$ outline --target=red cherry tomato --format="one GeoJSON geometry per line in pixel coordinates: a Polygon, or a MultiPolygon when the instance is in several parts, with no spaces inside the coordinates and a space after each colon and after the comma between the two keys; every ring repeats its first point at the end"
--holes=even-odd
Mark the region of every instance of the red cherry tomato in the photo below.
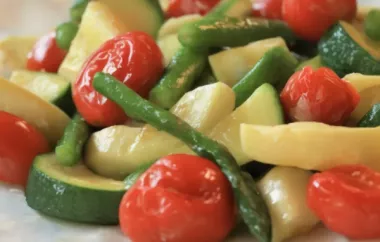
{"type": "Polygon", "coordinates": [[[262,17],[270,19],[282,19],[282,4],[283,0],[257,0],[252,3],[253,16],[262,17]]]}
{"type": "Polygon", "coordinates": [[[36,155],[49,152],[50,148],[47,139],[36,129],[20,118],[6,112],[0,111],[0,181],[6,182],[8,183],[26,186],[28,175],[31,164],[36,155]]]}
{"type": "Polygon", "coordinates": [[[143,97],[147,96],[149,92],[160,78],[164,69],[163,60],[163,56],[159,48],[155,42],[149,35],[142,32],[130,32],[128,33],[111,39],[104,43],[87,61],[73,86],[73,99],[78,110],[87,122],[95,126],[104,127],[124,123],[127,119],[126,115],[120,107],[94,90],[92,83],[94,75],[98,72],[103,72],[111,74],[143,97]]]}
{"type": "Polygon", "coordinates": [[[209,12],[212,8],[220,2],[220,0],[170,0],[168,8],[166,11],[166,14],[168,18],[173,17],[179,17],[184,15],[195,14],[199,14],[204,15],[209,12]]]}
{"type": "Polygon", "coordinates": [[[309,206],[314,212],[325,224],[329,229],[353,239],[380,239],[380,173],[374,171],[362,165],[343,165],[312,176],[308,186],[307,201],[309,206]]]}
{"type": "Polygon", "coordinates": [[[311,41],[318,41],[327,29],[332,25],[339,20],[350,20],[355,17],[357,9],[357,4],[356,0],[283,0],[282,13],[283,18],[289,25],[296,34],[305,39],[311,41]]]}
{"type": "Polygon", "coordinates": [[[288,81],[280,96],[285,111],[288,117],[292,121],[310,121],[321,122],[333,125],[342,125],[348,119],[350,115],[359,103],[360,97],[358,93],[351,84],[341,79],[331,70],[327,68],[321,68],[315,71],[310,67],[305,67],[304,69],[295,73],[288,81]]]}
{"type": "Polygon", "coordinates": [[[42,37],[37,41],[32,50],[28,55],[27,65],[27,69],[34,71],[44,71],[54,73],[58,71],[59,67],[64,59],[67,53],[66,51],[59,48],[56,42],[56,35],[54,31],[42,37]]]}
{"type": "Polygon", "coordinates": [[[229,234],[235,223],[235,207],[232,189],[227,179],[217,166],[209,160],[200,157],[189,155],[176,154],[168,156],[159,160],[149,169],[144,173],[125,195],[121,203],[119,213],[121,229],[133,242],[165,241],[170,242],[220,242],[229,234]]]}

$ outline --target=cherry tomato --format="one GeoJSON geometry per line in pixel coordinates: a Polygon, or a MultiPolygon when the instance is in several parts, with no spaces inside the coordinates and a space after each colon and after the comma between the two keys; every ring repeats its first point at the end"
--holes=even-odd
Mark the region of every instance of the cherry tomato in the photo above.
{"type": "Polygon", "coordinates": [[[342,165],[312,176],[308,186],[307,201],[309,206],[314,212],[325,224],[329,229],[353,239],[380,239],[380,173],[374,171],[362,165],[342,165]]]}
{"type": "Polygon", "coordinates": [[[184,15],[195,14],[199,14],[204,15],[209,12],[212,8],[220,2],[220,0],[170,0],[166,14],[168,18],[173,17],[179,17],[184,15]]]}
{"type": "Polygon", "coordinates": [[[127,119],[126,115],[120,107],[94,90],[92,83],[94,75],[98,72],[104,72],[112,75],[145,98],[162,75],[164,69],[163,60],[163,56],[159,48],[155,42],[149,35],[142,32],[128,32],[130,33],[118,36],[105,42],[87,61],[73,86],[73,99],[79,112],[87,122],[95,126],[104,127],[124,123],[127,119]]]}
{"type": "Polygon", "coordinates": [[[305,39],[311,41],[318,41],[327,29],[332,25],[339,20],[351,20],[355,17],[357,9],[357,4],[356,0],[283,0],[282,13],[283,18],[289,25],[296,34],[305,39]]]}
{"type": "Polygon", "coordinates": [[[310,67],[308,66],[302,70],[295,73],[288,81],[280,96],[284,109],[288,117],[292,121],[310,121],[321,122],[333,125],[342,125],[349,117],[359,103],[360,97],[358,93],[351,84],[341,79],[331,70],[327,68],[320,68],[315,71],[310,67]]]}
{"type": "Polygon", "coordinates": [[[262,17],[270,19],[282,19],[282,4],[283,0],[257,0],[252,3],[253,15],[258,17],[262,17]]]}
{"type": "Polygon", "coordinates": [[[177,154],[164,157],[151,166],[138,180],[123,197],[120,207],[119,213],[121,229],[133,242],[165,241],[170,242],[220,242],[229,234],[235,223],[236,211],[232,189],[227,179],[217,166],[209,160],[200,157],[189,155],[177,154]]]}
{"type": "Polygon", "coordinates": [[[54,31],[42,37],[37,41],[32,50],[28,55],[27,65],[27,69],[34,71],[44,71],[53,73],[57,72],[67,53],[65,50],[59,48],[56,41],[56,35],[55,31],[54,31]]]}
{"type": "Polygon", "coordinates": [[[26,186],[28,175],[31,164],[36,155],[49,152],[50,148],[47,140],[39,131],[22,119],[6,112],[0,111],[0,181],[6,182],[8,183],[26,186]]]}

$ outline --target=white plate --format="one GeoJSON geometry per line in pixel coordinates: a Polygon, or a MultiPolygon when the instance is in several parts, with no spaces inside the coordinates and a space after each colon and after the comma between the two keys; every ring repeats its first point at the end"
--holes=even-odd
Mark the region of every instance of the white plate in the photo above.
{"type": "MultiPolygon", "coordinates": [[[[68,223],[49,218],[42,216],[31,209],[27,207],[23,193],[19,190],[5,185],[0,185],[0,242],[22,242],[26,241],[47,242],[125,242],[130,241],[122,235],[117,227],[108,227],[90,226],[68,223]]],[[[0,37],[12,34],[41,34],[54,27],[58,23],[67,18],[68,8],[72,0],[0,0],[0,37]]],[[[328,231],[320,226],[310,234],[302,237],[291,240],[288,242],[302,242],[306,241],[313,242],[346,242],[348,240],[328,231]]],[[[371,5],[380,5],[380,0],[362,0],[360,4],[371,5]]],[[[232,239],[235,242],[244,242],[253,241],[252,237],[232,239]]]]}

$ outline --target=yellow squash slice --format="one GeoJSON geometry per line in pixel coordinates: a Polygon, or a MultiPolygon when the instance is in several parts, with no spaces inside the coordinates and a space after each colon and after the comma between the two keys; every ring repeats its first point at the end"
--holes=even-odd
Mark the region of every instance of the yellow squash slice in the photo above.
{"type": "Polygon", "coordinates": [[[308,170],[325,170],[343,164],[361,164],[366,165],[380,172],[380,151],[378,141],[380,137],[380,128],[356,128],[329,126],[321,123],[307,122],[300,122],[286,125],[272,126],[274,127],[241,124],[241,141],[243,150],[249,158],[265,163],[282,166],[296,167],[308,170]]]}

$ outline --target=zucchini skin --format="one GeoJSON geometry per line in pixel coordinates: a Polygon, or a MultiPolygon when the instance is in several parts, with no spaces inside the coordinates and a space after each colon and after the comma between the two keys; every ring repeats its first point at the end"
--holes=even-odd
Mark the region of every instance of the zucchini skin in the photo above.
{"type": "Polygon", "coordinates": [[[366,75],[380,75],[380,61],[377,60],[358,44],[352,38],[343,27],[341,23],[337,23],[323,36],[319,43],[318,48],[322,63],[336,72],[341,77],[351,73],[360,73],[366,75]]]}
{"type": "Polygon", "coordinates": [[[359,127],[376,127],[380,126],[380,104],[375,104],[367,114],[359,121],[358,126],[359,127]]]}
{"type": "Polygon", "coordinates": [[[74,184],[70,184],[51,177],[46,173],[40,169],[38,165],[39,159],[43,159],[44,155],[36,158],[30,172],[28,182],[26,189],[26,201],[29,207],[42,213],[49,216],[61,219],[75,222],[99,225],[115,225],[119,223],[118,214],[120,202],[126,190],[115,191],[99,190],[78,186],[74,184]]]}

